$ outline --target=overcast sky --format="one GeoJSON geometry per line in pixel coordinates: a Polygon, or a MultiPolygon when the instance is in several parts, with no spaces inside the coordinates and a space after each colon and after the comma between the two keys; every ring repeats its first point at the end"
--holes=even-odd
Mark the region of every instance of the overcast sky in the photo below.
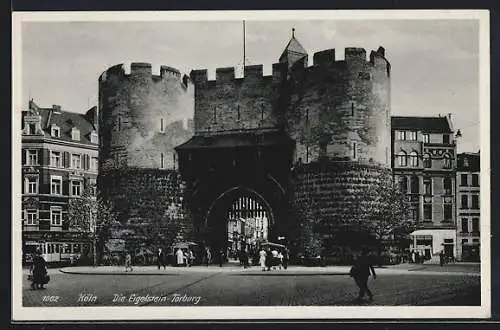
{"type": "MultiPolygon", "coordinates": [[[[462,131],[463,136],[459,143],[459,152],[469,151],[478,152],[479,144],[479,24],[476,20],[300,20],[296,21],[246,21],[246,44],[247,64],[264,64],[264,74],[270,73],[272,63],[276,62],[291,36],[291,28],[296,27],[295,36],[309,53],[310,62],[314,52],[331,48],[337,49],[337,59],[343,59],[344,48],[349,46],[366,48],[368,53],[382,45],[386,50],[386,55],[392,66],[392,115],[424,116],[452,113],[454,126],[462,131]]],[[[67,111],[82,112],[97,104],[97,78],[108,66],[135,61],[152,63],[154,71],[158,73],[160,64],[172,66],[187,74],[193,69],[207,68],[211,79],[215,74],[215,68],[241,65],[243,54],[242,21],[212,22],[37,22],[22,23],[22,73],[23,101],[31,97],[42,107],[59,104],[67,111]]]]}

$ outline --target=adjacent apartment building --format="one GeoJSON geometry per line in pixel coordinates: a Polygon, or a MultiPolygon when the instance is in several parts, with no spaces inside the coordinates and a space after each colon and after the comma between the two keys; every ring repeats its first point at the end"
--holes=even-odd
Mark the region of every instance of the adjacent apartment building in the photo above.
{"type": "Polygon", "coordinates": [[[28,110],[22,112],[22,225],[23,261],[27,261],[36,249],[40,248],[47,262],[56,262],[90,252],[91,244],[84,233],[75,231],[70,228],[68,220],[68,206],[70,198],[79,198],[85,189],[91,189],[95,193],[98,165],[98,156],[97,111],[95,107],[83,114],[63,111],[60,106],[55,105],[49,108],[41,108],[30,100],[28,110]]]}
{"type": "Polygon", "coordinates": [[[476,262],[480,261],[480,189],[480,154],[479,153],[464,153],[458,154],[457,163],[457,241],[457,259],[464,261],[472,261],[476,262]]]}
{"type": "Polygon", "coordinates": [[[449,257],[456,257],[457,244],[456,239],[456,184],[456,143],[450,115],[436,117],[392,117],[391,123],[392,145],[392,167],[395,178],[402,190],[407,193],[411,204],[411,216],[418,224],[418,229],[410,234],[411,241],[410,250],[417,252],[428,260],[437,258],[441,250],[449,257]]]}

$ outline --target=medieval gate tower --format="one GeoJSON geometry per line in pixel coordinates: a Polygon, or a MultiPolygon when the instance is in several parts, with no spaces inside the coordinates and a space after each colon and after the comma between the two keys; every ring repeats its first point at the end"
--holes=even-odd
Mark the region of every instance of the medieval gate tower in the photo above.
{"type": "Polygon", "coordinates": [[[326,250],[332,243],[328,235],[315,233],[315,227],[327,219],[340,218],[349,213],[349,201],[368,185],[376,184],[382,175],[389,175],[391,162],[390,115],[390,66],[382,47],[368,55],[362,48],[345,48],[344,60],[336,60],[334,49],[314,53],[312,66],[308,66],[308,53],[293,35],[269,76],[264,76],[262,65],[245,66],[243,78],[235,78],[235,68],[217,68],[215,80],[208,80],[207,70],[193,70],[189,78],[168,67],[162,67],[161,76],[152,76],[150,66],[137,63],[132,65],[130,75],[125,75],[120,67],[111,67],[99,79],[100,96],[101,174],[100,186],[123,212],[124,218],[152,216],[146,210],[153,206],[159,219],[167,210],[171,199],[160,182],[172,182],[183,189],[174,189],[188,215],[183,226],[192,239],[222,248],[227,239],[227,213],[234,200],[242,196],[249,196],[269,213],[269,241],[285,236],[294,251],[306,252],[316,245],[326,250]],[[194,108],[194,131],[182,128],[177,121],[191,114],[194,108]],[[160,157],[171,160],[170,167],[163,172],[157,170],[165,166],[160,157]],[[159,132],[160,119],[172,126],[163,126],[164,133],[159,132]]]}

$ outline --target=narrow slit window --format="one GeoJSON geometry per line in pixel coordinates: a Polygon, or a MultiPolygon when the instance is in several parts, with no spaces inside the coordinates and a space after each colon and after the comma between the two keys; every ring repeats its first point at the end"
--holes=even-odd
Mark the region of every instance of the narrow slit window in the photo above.
{"type": "Polygon", "coordinates": [[[354,104],[352,101],[351,106],[351,116],[354,116],[354,104]]]}

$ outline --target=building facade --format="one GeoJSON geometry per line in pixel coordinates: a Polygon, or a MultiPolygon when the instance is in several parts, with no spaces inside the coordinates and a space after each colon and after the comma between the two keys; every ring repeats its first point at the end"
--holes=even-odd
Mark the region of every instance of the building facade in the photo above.
{"type": "Polygon", "coordinates": [[[479,153],[462,153],[458,154],[457,163],[457,175],[456,179],[457,185],[457,194],[456,198],[457,210],[457,258],[462,261],[480,261],[480,154],[479,153]]]}
{"type": "Polygon", "coordinates": [[[58,262],[90,253],[92,247],[85,233],[75,231],[69,226],[68,215],[69,201],[82,195],[84,189],[90,189],[95,195],[97,186],[98,158],[97,110],[95,107],[82,114],[64,111],[57,104],[49,108],[41,108],[30,100],[28,110],[22,112],[22,228],[23,260],[27,262],[38,247],[48,262],[58,262]]]}
{"type": "Polygon", "coordinates": [[[411,239],[410,250],[418,253],[426,259],[436,259],[442,250],[449,257],[456,257],[457,244],[456,237],[456,162],[457,158],[455,137],[451,120],[451,116],[439,117],[392,117],[392,167],[394,177],[402,191],[406,192],[411,203],[411,217],[417,224],[417,230],[410,234],[411,239]]]}

